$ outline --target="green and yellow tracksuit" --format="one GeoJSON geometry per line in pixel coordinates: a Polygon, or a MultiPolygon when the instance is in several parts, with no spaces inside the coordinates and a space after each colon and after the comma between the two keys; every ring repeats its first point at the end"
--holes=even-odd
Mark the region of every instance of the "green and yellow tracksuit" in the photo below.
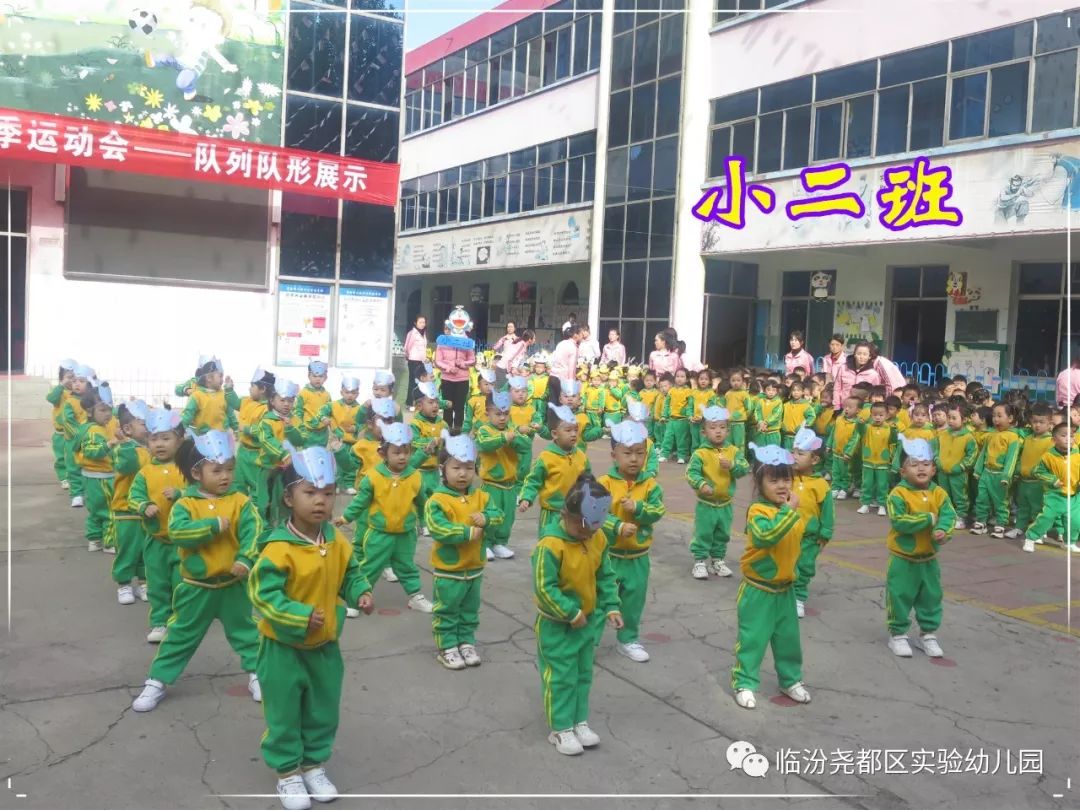
{"type": "Polygon", "coordinates": [[[1057,530],[1060,538],[1067,543],[1076,543],[1080,535],[1080,498],[1076,495],[1080,487],[1080,454],[1073,447],[1068,456],[1062,455],[1056,448],[1052,447],[1042,456],[1032,475],[1045,485],[1041,509],[1027,529],[1025,537],[1030,540],[1040,540],[1052,527],[1057,530]]]}
{"type": "Polygon", "coordinates": [[[344,511],[343,517],[347,522],[356,524],[354,551],[360,563],[362,576],[374,585],[382,571],[389,566],[397,576],[406,594],[411,596],[421,591],[419,570],[414,559],[417,540],[417,509],[423,509],[423,481],[419,472],[410,467],[400,474],[395,474],[382,462],[362,475],[357,488],[357,493],[344,511]]]}
{"type": "Polygon", "coordinates": [[[474,434],[479,425],[486,420],[487,400],[486,395],[476,394],[467,399],[465,407],[465,413],[462,428],[462,433],[474,434]]]}
{"type": "Polygon", "coordinates": [[[745,453],[747,449],[747,439],[746,422],[751,416],[750,393],[746,390],[740,390],[730,389],[723,397],[723,404],[729,413],[730,442],[745,453]]]}
{"type": "Polygon", "coordinates": [[[361,482],[368,472],[376,468],[384,462],[379,450],[381,446],[381,439],[366,427],[358,436],[352,447],[352,451],[358,462],[358,468],[356,474],[354,486],[359,489],[361,482]]]}
{"type": "Polygon", "coordinates": [[[1035,470],[1042,458],[1053,446],[1052,432],[1036,435],[1028,428],[1021,432],[1023,443],[1019,458],[1018,481],[1016,487],[1016,527],[1021,530],[1026,530],[1042,510],[1044,483],[1035,476],[1035,470]]]}
{"type": "Polygon", "coordinates": [[[302,446],[302,434],[291,418],[287,421],[274,410],[268,409],[251,432],[258,448],[255,460],[259,472],[251,498],[263,519],[267,529],[275,527],[284,519],[285,509],[282,499],[280,471],[289,461],[289,453],[283,445],[286,440],[297,447],[302,446]]]}
{"type": "Polygon", "coordinates": [[[799,499],[797,510],[804,520],[804,530],[796,569],[797,574],[794,586],[795,600],[806,603],[808,596],[808,588],[811,581],[816,574],[816,562],[821,550],[832,538],[834,527],[834,500],[829,482],[817,474],[808,476],[798,475],[794,478],[793,489],[799,499]]]}
{"type": "Polygon", "coordinates": [[[75,454],[79,447],[81,427],[88,421],[88,416],[81,406],[78,398],[71,392],[65,399],[61,408],[60,425],[64,435],[65,445],[65,466],[67,473],[70,493],[73,498],[83,496],[83,478],[81,469],[75,459],[75,454]]]}
{"type": "Polygon", "coordinates": [[[479,451],[479,470],[483,491],[487,493],[492,504],[503,516],[498,526],[489,526],[484,533],[484,542],[490,546],[498,545],[508,546],[516,514],[519,461],[520,455],[531,449],[532,437],[523,435],[511,426],[501,432],[488,423],[480,424],[475,440],[479,451]]]}
{"type": "Polygon", "coordinates": [[[614,575],[625,626],[616,632],[619,643],[626,644],[638,641],[640,624],[647,594],[650,569],[650,550],[653,538],[653,527],[666,513],[661,486],[653,479],[626,480],[614,466],[608,473],[600,477],[599,482],[611,495],[611,514],[603,527],[609,543],[608,551],[611,569],[614,575]],[[628,523],[637,526],[635,533],[628,537],[622,536],[621,529],[628,523]],[[634,501],[633,510],[627,510],[622,503],[626,498],[634,501]]]}
{"type": "Polygon", "coordinates": [[[888,424],[876,425],[869,423],[864,426],[862,436],[862,476],[861,501],[863,505],[879,506],[884,505],[889,493],[889,476],[897,446],[896,429],[888,424]]]}
{"type": "Polygon", "coordinates": [[[817,417],[817,408],[811,399],[804,398],[799,400],[794,400],[783,403],[783,410],[781,431],[782,435],[782,446],[789,450],[793,447],[794,436],[801,427],[812,427],[817,417]]]}
{"type": "Polygon", "coordinates": [[[144,536],[143,557],[149,605],[149,627],[164,627],[172,614],[173,593],[179,580],[179,558],[168,534],[168,521],[173,504],[181,495],[186,483],[174,461],[162,462],[152,458],[135,476],[128,494],[129,508],[142,517],[144,536]],[[150,506],[158,507],[158,515],[150,518],[146,513],[150,506]],[[172,498],[165,493],[172,489],[172,498]]]}
{"type": "Polygon", "coordinates": [[[897,433],[897,441],[891,465],[891,475],[892,483],[890,489],[899,481],[901,465],[906,455],[903,450],[901,437],[910,441],[917,439],[924,439],[932,448],[938,436],[938,431],[929,425],[922,427],[915,427],[908,424],[905,428],[900,428],[900,419],[898,418],[892,422],[897,433]]]}
{"type": "Polygon", "coordinates": [[[703,444],[704,440],[702,430],[702,413],[705,408],[720,402],[712,389],[701,389],[693,388],[691,395],[692,407],[693,407],[691,423],[691,450],[695,450],[703,444]]]}
{"type": "Polygon", "coordinates": [[[504,519],[504,514],[484,489],[475,489],[467,494],[440,485],[425,503],[424,513],[433,541],[430,561],[433,575],[434,599],[432,626],[435,643],[439,650],[453,649],[462,644],[474,645],[481,597],[481,583],[486,560],[484,549],[488,532],[499,528],[504,519]],[[483,514],[486,523],[479,535],[474,537],[474,514],[483,514]]]}
{"type": "Polygon", "coordinates": [[[64,406],[67,399],[71,394],[68,388],[61,384],[57,384],[51,388],[47,394],[46,399],[52,407],[52,421],[53,431],[51,443],[54,461],[54,472],[60,482],[68,481],[65,447],[65,437],[62,418],[64,406]]]}
{"type": "Polygon", "coordinates": [[[323,404],[315,421],[321,424],[325,420],[330,420],[329,433],[342,443],[334,453],[337,469],[336,483],[339,490],[343,491],[353,487],[359,460],[352,454],[352,447],[357,438],[361,406],[358,402],[348,403],[341,399],[323,404]]]}
{"type": "Polygon", "coordinates": [[[109,425],[102,426],[90,421],[80,427],[79,445],[75,458],[83,477],[84,504],[86,511],[85,530],[87,539],[91,541],[104,541],[107,535],[112,539],[109,529],[110,519],[109,506],[112,499],[115,474],[113,469],[109,444],[110,437],[114,435],[115,418],[109,425]]]}
{"type": "Polygon", "coordinates": [[[657,437],[656,430],[657,423],[656,414],[656,404],[661,395],[660,391],[655,388],[644,388],[639,392],[637,392],[637,399],[647,407],[649,416],[647,424],[650,439],[656,443],[660,443],[661,437],[657,437]]]}
{"type": "Polygon", "coordinates": [[[535,599],[538,611],[535,627],[538,660],[545,717],[551,730],[562,731],[588,720],[595,651],[607,617],[620,611],[617,583],[609,560],[608,541],[602,529],[583,541],[575,540],[568,535],[560,522],[548,526],[533,551],[532,560],[535,599]],[[576,629],[570,625],[579,615],[587,619],[584,626],[576,629]]]}
{"type": "Polygon", "coordinates": [[[527,386],[529,401],[534,409],[535,417],[542,425],[547,423],[547,405],[549,381],[549,374],[543,374],[533,374],[529,376],[527,386]]]}
{"type": "Polygon", "coordinates": [[[781,432],[784,416],[784,402],[779,396],[768,398],[762,396],[756,400],[753,415],[753,420],[757,429],[754,442],[759,445],[781,445],[781,432]],[[763,421],[766,426],[762,431],[760,425],[763,421]]]}
{"type": "Polygon", "coordinates": [[[117,549],[111,571],[114,581],[119,585],[129,584],[134,577],[146,580],[143,558],[146,536],[140,515],[131,505],[129,495],[136,476],[152,460],[147,449],[131,439],[114,446],[111,453],[111,460],[115,475],[113,493],[110,504],[111,520],[111,533],[110,544],[117,549]]]}
{"type": "Polygon", "coordinates": [[[256,670],[262,691],[262,707],[266,728],[260,743],[265,764],[282,776],[318,767],[330,759],[338,725],[344,668],[338,641],[345,623],[345,606],[356,607],[361,597],[372,589],[361,573],[348,540],[329,523],[321,525],[322,545],[292,533],[285,524],[270,532],[249,577],[247,588],[251,604],[260,616],[257,627],[259,642],[256,670]],[[319,629],[309,629],[310,617],[317,610],[321,610],[325,621],[319,629]]]}
{"type": "Polygon", "coordinates": [[[974,436],[969,426],[965,425],[958,430],[936,430],[932,444],[937,474],[936,478],[938,485],[945,489],[958,515],[965,517],[969,514],[970,507],[969,492],[969,477],[978,453],[978,447],[974,436]]]}
{"type": "Polygon", "coordinates": [[[694,531],[690,549],[695,561],[704,561],[709,559],[724,560],[730,537],[733,514],[732,500],[735,493],[737,479],[746,475],[751,469],[741,449],[731,443],[720,447],[707,443],[694,452],[686,471],[686,479],[697,495],[695,510],[694,531]],[[712,487],[712,494],[704,494],[701,490],[706,486],[712,487]],[[725,461],[729,466],[721,466],[721,461],[725,461]]]}
{"type": "Polygon", "coordinates": [[[220,497],[208,496],[193,485],[187,488],[169,513],[168,536],[178,551],[180,578],[173,595],[173,614],[168,623],[168,631],[150,667],[149,678],[171,685],[179,678],[215,619],[221,622],[227,641],[239,656],[244,670],[250,673],[256,672],[258,636],[244,579],[255,563],[257,542],[263,533],[262,519],[248,496],[234,491],[220,497]],[[247,570],[239,578],[231,570],[237,562],[247,570]],[[230,524],[223,530],[222,519],[230,524]]]}
{"type": "Polygon", "coordinates": [[[417,412],[411,423],[413,438],[412,444],[413,450],[409,465],[420,471],[422,479],[422,492],[425,499],[439,486],[441,480],[438,462],[438,456],[442,441],[441,435],[443,431],[449,429],[447,423],[439,416],[432,420],[417,412]],[[428,449],[433,441],[435,443],[430,453],[428,449]]]}
{"type": "Polygon", "coordinates": [[[852,488],[852,460],[859,451],[862,436],[863,424],[856,418],[849,418],[841,413],[833,422],[826,438],[826,445],[831,456],[831,482],[834,490],[849,492],[852,488]]]}
{"type": "Polygon", "coordinates": [[[325,447],[329,438],[329,429],[322,424],[323,414],[323,408],[332,403],[332,398],[329,392],[322,386],[317,388],[308,384],[299,391],[295,399],[293,417],[298,424],[303,442],[303,447],[318,446],[325,447]]]}
{"type": "Polygon", "coordinates": [[[989,525],[1007,526],[1009,522],[1009,490],[1017,465],[1023,440],[1015,429],[993,430],[989,435],[976,463],[974,474],[979,480],[975,508],[975,521],[989,525]]]}
{"type": "Polygon", "coordinates": [[[534,505],[538,500],[541,511],[538,523],[538,536],[543,537],[546,531],[547,524],[560,521],[565,496],[581,474],[590,470],[589,460],[583,451],[577,448],[568,452],[551,442],[537,457],[522,486],[520,500],[534,505]]]}
{"type": "Polygon", "coordinates": [[[659,449],[656,443],[650,437],[646,441],[646,459],[645,464],[638,478],[642,480],[650,478],[656,478],[659,472],[659,449]]]}
{"type": "Polygon", "coordinates": [[[652,422],[652,437],[659,447],[663,447],[666,438],[668,422],[664,414],[668,398],[666,394],[658,391],[651,410],[652,422]]]}
{"type": "Polygon", "coordinates": [[[759,670],[767,647],[771,646],[780,687],[788,688],[802,680],[802,662],[801,645],[793,585],[806,523],[801,515],[786,504],[778,505],[758,499],[750,505],[747,514],[747,543],[741,562],[743,579],[737,594],[738,637],[735,647],[735,664],[732,670],[733,690],[755,690],[760,685],[759,670]]]}
{"type": "Polygon", "coordinates": [[[626,404],[627,388],[621,384],[613,385],[608,385],[605,389],[601,426],[606,425],[609,421],[614,424],[621,422],[626,412],[626,404]]]}
{"type": "MultiPolygon", "coordinates": [[[[588,444],[603,437],[604,424],[595,421],[583,410],[575,411],[576,424],[578,428],[576,448],[587,453],[588,444]]],[[[538,435],[542,438],[551,442],[552,434],[549,426],[546,423],[539,428],[538,435]]]]}
{"type": "Polygon", "coordinates": [[[933,532],[942,530],[948,540],[954,529],[956,514],[945,490],[932,482],[926,490],[917,489],[904,480],[889,493],[887,508],[890,524],[888,539],[889,560],[886,582],[887,621],[891,636],[905,636],[911,624],[910,613],[914,609],[917,623],[924,634],[933,633],[939,628],[942,616],[942,590],[939,564],[936,558],[941,543],[932,539],[933,532]]]}
{"type": "Polygon", "coordinates": [[[664,402],[663,418],[666,424],[661,452],[662,457],[688,460],[691,452],[691,425],[689,420],[693,413],[692,389],[688,386],[672,386],[664,402]]]}
{"type": "Polygon", "coordinates": [[[605,386],[593,386],[591,384],[583,387],[581,399],[585,411],[592,423],[603,427],[604,421],[605,405],[607,394],[605,386]]]}
{"type": "Polygon", "coordinates": [[[257,465],[258,445],[253,433],[255,427],[266,414],[268,407],[266,402],[254,400],[250,397],[244,397],[237,412],[238,432],[238,442],[236,450],[236,466],[234,482],[235,489],[254,498],[258,487],[258,480],[261,474],[257,465]]]}
{"type": "Polygon", "coordinates": [[[186,428],[192,429],[196,434],[201,435],[211,430],[226,431],[236,429],[238,425],[235,410],[240,403],[232,389],[219,389],[215,391],[199,385],[191,387],[187,402],[181,416],[181,424],[186,428]]]}
{"type": "Polygon", "coordinates": [[[817,414],[812,427],[814,431],[818,436],[823,438],[821,461],[815,467],[815,473],[821,475],[828,471],[831,476],[832,462],[828,439],[836,414],[831,404],[817,404],[817,414]]]}
{"type": "Polygon", "coordinates": [[[520,494],[521,486],[532,465],[532,440],[547,421],[537,419],[535,408],[527,403],[522,405],[512,404],[510,410],[510,424],[516,427],[530,426],[533,430],[529,437],[529,445],[527,451],[519,453],[519,462],[516,477],[517,483],[517,490],[520,494]]]}

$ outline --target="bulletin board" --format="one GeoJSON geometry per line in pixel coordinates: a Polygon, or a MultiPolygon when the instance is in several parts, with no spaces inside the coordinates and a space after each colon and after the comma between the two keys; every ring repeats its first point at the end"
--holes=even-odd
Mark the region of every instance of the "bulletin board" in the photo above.
{"type": "Polygon", "coordinates": [[[1007,361],[1008,346],[1001,344],[970,344],[948,343],[943,360],[949,376],[960,374],[966,376],[968,380],[982,383],[989,390],[996,395],[999,391],[1005,371],[1003,364],[1007,361]]]}

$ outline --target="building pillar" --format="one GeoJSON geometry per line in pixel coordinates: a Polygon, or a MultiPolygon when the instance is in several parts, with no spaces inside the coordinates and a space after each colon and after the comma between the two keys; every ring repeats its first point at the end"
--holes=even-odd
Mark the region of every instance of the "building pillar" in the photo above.
{"type": "MultiPolygon", "coordinates": [[[[601,54],[597,90],[597,125],[594,197],[592,207],[592,224],[590,248],[588,322],[593,330],[598,330],[600,303],[604,220],[605,179],[607,174],[608,132],[611,85],[611,70],[614,30],[615,0],[603,0],[602,13],[601,54]]],[[[607,336],[597,335],[597,340],[603,342],[607,336]]]]}

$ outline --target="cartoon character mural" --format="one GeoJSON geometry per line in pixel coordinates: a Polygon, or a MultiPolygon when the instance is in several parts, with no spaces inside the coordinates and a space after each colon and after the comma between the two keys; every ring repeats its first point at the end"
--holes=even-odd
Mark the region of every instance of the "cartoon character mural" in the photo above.
{"type": "Polygon", "coordinates": [[[219,49],[225,42],[231,31],[231,15],[220,0],[191,0],[191,7],[180,34],[180,39],[174,55],[155,55],[149,48],[143,53],[148,68],[163,67],[173,69],[177,72],[176,85],[186,101],[195,100],[197,93],[197,83],[211,59],[226,73],[237,73],[239,67],[224,57],[219,49]]]}
{"type": "Polygon", "coordinates": [[[1013,220],[1016,224],[1023,224],[1030,210],[1029,198],[1034,194],[1034,190],[1042,183],[1042,178],[1033,177],[1025,179],[1021,174],[1015,174],[1009,180],[1006,186],[998,196],[995,214],[995,221],[999,223],[1006,223],[1013,220]]]}
{"type": "Polygon", "coordinates": [[[450,313],[444,324],[447,332],[437,337],[435,342],[439,346],[445,346],[451,348],[466,350],[475,350],[475,341],[468,337],[468,333],[473,327],[473,321],[463,306],[457,305],[450,313]]]}
{"type": "Polygon", "coordinates": [[[968,286],[967,272],[961,271],[953,271],[948,274],[946,285],[946,294],[955,306],[959,306],[977,303],[981,298],[981,288],[968,286]]]}

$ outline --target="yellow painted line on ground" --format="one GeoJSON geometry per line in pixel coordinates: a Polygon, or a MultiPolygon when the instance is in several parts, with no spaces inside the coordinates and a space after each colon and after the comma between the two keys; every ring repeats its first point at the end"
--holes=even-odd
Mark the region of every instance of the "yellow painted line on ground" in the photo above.
{"type": "Polygon", "coordinates": [[[855,539],[849,540],[832,540],[827,544],[826,548],[840,548],[857,547],[874,546],[879,545],[884,546],[887,542],[887,538],[880,538],[855,539]]]}

